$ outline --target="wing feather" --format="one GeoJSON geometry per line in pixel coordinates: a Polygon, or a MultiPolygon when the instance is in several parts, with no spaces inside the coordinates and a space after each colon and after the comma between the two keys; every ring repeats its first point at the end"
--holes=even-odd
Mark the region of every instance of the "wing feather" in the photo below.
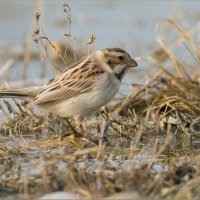
{"type": "Polygon", "coordinates": [[[53,80],[52,80],[46,85],[44,90],[37,95],[33,102],[35,105],[47,103],[47,102],[60,100],[69,98],[88,91],[92,90],[94,84],[99,76],[99,74],[103,73],[103,70],[95,65],[86,60],[81,63],[78,63],[78,65],[75,65],[74,68],[69,68],[69,70],[65,71],[59,75],[53,80]],[[86,70],[86,64],[91,66],[87,68],[89,70],[86,70]]]}

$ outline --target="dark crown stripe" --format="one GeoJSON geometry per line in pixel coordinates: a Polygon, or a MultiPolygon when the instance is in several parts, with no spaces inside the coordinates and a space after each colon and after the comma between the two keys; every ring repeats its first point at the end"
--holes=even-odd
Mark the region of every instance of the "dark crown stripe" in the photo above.
{"type": "Polygon", "coordinates": [[[115,52],[124,53],[128,53],[125,51],[120,48],[105,48],[110,52],[115,52]]]}

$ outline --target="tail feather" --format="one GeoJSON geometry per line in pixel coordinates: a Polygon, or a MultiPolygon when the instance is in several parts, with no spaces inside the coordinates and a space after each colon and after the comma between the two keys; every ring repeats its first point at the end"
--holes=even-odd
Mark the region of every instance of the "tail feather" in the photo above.
{"type": "Polygon", "coordinates": [[[31,99],[35,98],[38,93],[39,92],[43,89],[40,87],[31,87],[29,88],[20,89],[12,90],[0,90],[0,98],[14,98],[27,99],[25,98],[31,99]]]}
{"type": "Polygon", "coordinates": [[[0,98],[5,98],[20,97],[29,97],[28,94],[26,94],[22,92],[11,90],[2,90],[4,91],[0,91],[0,98]]]}

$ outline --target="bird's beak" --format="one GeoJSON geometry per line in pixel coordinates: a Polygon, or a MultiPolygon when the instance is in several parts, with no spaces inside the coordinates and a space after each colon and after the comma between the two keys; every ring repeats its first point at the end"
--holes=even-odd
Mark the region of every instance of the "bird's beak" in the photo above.
{"type": "Polygon", "coordinates": [[[137,67],[138,66],[137,62],[133,59],[131,58],[129,63],[128,64],[129,67],[137,67]]]}

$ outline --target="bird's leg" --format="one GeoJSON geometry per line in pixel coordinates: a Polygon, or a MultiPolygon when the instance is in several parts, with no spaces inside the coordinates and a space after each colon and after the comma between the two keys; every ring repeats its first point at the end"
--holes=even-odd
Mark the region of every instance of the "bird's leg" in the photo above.
{"type": "MultiPolygon", "coordinates": [[[[88,134],[88,130],[83,120],[83,118],[78,118],[79,126],[82,130],[83,132],[83,134],[79,132],[76,130],[75,129],[71,124],[67,118],[65,118],[66,121],[73,132],[73,134],[77,137],[81,137],[93,142],[96,144],[98,144],[97,141],[93,140],[88,134]]],[[[67,136],[65,135],[64,134],[61,138],[61,140],[65,137],[67,136]]]]}
{"type": "Polygon", "coordinates": [[[97,141],[91,137],[88,133],[88,129],[84,119],[83,117],[80,117],[76,118],[79,128],[81,129],[83,133],[83,137],[92,142],[96,144],[98,144],[98,141],[97,141]]]}
{"type": "MultiPolygon", "coordinates": [[[[68,119],[69,118],[65,118],[66,121],[72,131],[75,136],[79,137],[83,137],[83,134],[78,132],[71,124],[68,119]]],[[[66,134],[64,135],[62,135],[61,138],[62,139],[68,135],[66,134]]]]}
{"type": "Polygon", "coordinates": [[[85,121],[83,117],[78,117],[77,120],[79,128],[81,129],[85,136],[86,135],[87,136],[88,135],[88,131],[85,121]]]}

